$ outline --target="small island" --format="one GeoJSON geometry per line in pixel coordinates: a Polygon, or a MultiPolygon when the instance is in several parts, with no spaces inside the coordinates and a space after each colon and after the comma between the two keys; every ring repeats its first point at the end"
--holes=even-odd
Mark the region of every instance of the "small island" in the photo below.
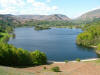
{"type": "Polygon", "coordinates": [[[48,26],[35,26],[35,30],[38,30],[36,31],[41,30],[43,30],[52,29],[48,26]]]}

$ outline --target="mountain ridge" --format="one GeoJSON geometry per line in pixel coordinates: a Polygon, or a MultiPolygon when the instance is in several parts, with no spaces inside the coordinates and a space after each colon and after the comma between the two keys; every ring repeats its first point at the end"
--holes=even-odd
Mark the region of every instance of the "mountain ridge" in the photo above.
{"type": "Polygon", "coordinates": [[[95,18],[100,18],[100,8],[93,10],[87,12],[83,14],[77,18],[75,19],[87,20],[88,19],[93,20],[95,18]]]}
{"type": "Polygon", "coordinates": [[[100,18],[100,8],[94,10],[92,10],[85,13],[75,19],[72,19],[68,17],[65,15],[59,14],[45,15],[19,15],[5,14],[0,14],[0,18],[1,20],[1,16],[6,19],[7,17],[11,18],[15,20],[16,19],[18,21],[27,21],[34,20],[38,20],[42,21],[40,20],[51,21],[74,21],[72,20],[77,21],[91,21],[96,18],[100,18]]]}
{"type": "Polygon", "coordinates": [[[65,15],[59,14],[54,14],[52,15],[17,15],[16,18],[19,19],[30,20],[28,19],[39,20],[54,21],[64,21],[62,20],[67,21],[71,19],[65,15]]]}

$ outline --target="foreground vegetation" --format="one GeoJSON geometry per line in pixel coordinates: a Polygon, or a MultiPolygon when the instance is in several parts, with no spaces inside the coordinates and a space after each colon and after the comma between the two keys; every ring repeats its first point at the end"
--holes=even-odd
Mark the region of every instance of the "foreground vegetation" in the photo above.
{"type": "Polygon", "coordinates": [[[47,59],[45,54],[37,50],[33,52],[30,52],[26,50],[24,50],[20,48],[16,48],[12,45],[1,43],[0,46],[0,63],[1,65],[14,66],[24,66],[39,65],[46,64],[47,63],[47,59]]]}

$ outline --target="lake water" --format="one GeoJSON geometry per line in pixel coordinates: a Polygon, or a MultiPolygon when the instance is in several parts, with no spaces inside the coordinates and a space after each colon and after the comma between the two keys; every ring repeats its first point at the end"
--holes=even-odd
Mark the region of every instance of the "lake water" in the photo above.
{"type": "Polygon", "coordinates": [[[30,51],[33,51],[37,49],[43,52],[45,52],[48,58],[48,60],[57,61],[63,61],[67,59],[68,60],[75,60],[77,58],[84,59],[93,58],[97,57],[97,56],[93,49],[92,48],[88,48],[76,45],[76,38],[78,34],[82,32],[82,30],[80,29],[76,29],[60,28],[54,28],[47,30],[35,31],[34,28],[28,28],[24,27],[22,28],[16,28],[15,30],[16,38],[14,39],[11,38],[8,43],[11,44],[12,44],[18,48],[21,48],[26,49],[30,51]]]}

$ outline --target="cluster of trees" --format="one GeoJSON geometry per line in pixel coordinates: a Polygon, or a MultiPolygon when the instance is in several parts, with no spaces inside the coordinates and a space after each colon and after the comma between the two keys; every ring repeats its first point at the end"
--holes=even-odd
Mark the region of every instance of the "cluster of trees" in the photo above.
{"type": "Polygon", "coordinates": [[[12,45],[7,44],[3,43],[0,43],[0,65],[15,66],[26,66],[35,65],[39,65],[46,64],[47,63],[47,59],[45,54],[44,53],[39,51],[40,50],[33,51],[35,52],[30,52],[26,50],[24,50],[21,48],[17,48],[12,45]]]}
{"type": "Polygon", "coordinates": [[[100,42],[100,20],[98,19],[94,21],[86,25],[85,25],[83,29],[84,29],[84,32],[79,34],[77,38],[77,44],[89,47],[92,46],[97,46],[100,42]]]}
{"type": "Polygon", "coordinates": [[[100,25],[100,18],[96,18],[94,19],[93,20],[93,21],[86,24],[84,24],[83,30],[85,31],[86,30],[90,28],[88,27],[100,25]]]}
{"type": "Polygon", "coordinates": [[[0,21],[0,32],[4,32],[11,33],[13,30],[13,26],[9,25],[11,24],[5,21],[1,20],[0,21]]]}
{"type": "Polygon", "coordinates": [[[85,32],[80,34],[79,34],[77,38],[77,44],[86,46],[90,46],[91,44],[92,38],[93,40],[91,33],[87,32],[85,32]]]}
{"type": "Polygon", "coordinates": [[[0,42],[8,42],[10,35],[9,33],[13,32],[13,27],[4,25],[5,26],[0,26],[0,42]]]}

